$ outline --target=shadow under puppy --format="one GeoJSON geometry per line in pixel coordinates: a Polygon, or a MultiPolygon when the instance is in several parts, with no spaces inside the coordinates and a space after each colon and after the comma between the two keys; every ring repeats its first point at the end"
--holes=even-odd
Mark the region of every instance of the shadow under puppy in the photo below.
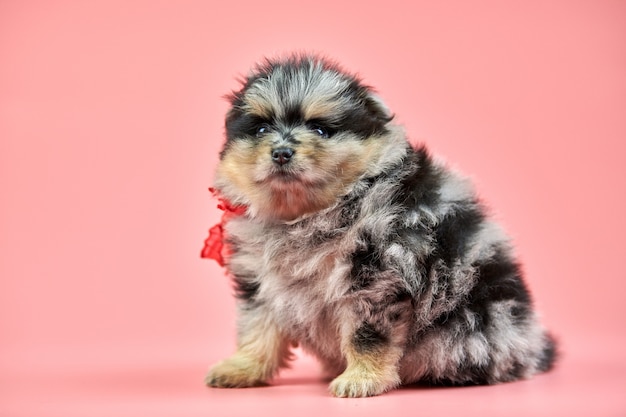
{"type": "Polygon", "coordinates": [[[555,342],[539,323],[506,235],[490,220],[467,180],[434,161],[423,146],[410,146],[403,130],[392,122],[392,116],[372,90],[333,63],[315,56],[297,55],[261,63],[230,98],[232,105],[226,117],[226,139],[214,183],[218,194],[240,212],[223,224],[228,253],[224,260],[238,295],[238,352],[210,369],[205,383],[214,387],[248,387],[266,383],[288,362],[293,342],[319,358],[330,378],[330,393],[343,398],[377,395],[406,383],[423,382],[437,384],[491,384],[525,378],[552,367],[555,357],[555,342]]]}

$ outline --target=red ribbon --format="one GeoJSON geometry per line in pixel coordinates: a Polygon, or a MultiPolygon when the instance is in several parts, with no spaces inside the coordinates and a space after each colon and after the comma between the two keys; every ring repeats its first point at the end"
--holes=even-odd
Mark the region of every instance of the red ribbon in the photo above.
{"type": "Polygon", "coordinates": [[[246,207],[239,205],[233,205],[227,200],[219,195],[219,194],[213,187],[208,190],[219,200],[218,209],[223,211],[222,217],[220,222],[209,229],[209,235],[204,242],[204,246],[201,252],[201,258],[206,258],[216,260],[220,266],[224,266],[225,260],[232,252],[228,245],[224,243],[224,226],[231,218],[245,214],[246,207]]]}

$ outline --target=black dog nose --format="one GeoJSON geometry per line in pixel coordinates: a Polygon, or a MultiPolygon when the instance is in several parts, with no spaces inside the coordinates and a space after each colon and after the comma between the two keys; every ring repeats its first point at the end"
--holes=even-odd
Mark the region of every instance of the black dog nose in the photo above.
{"type": "Polygon", "coordinates": [[[295,153],[294,149],[288,148],[278,148],[273,150],[271,155],[274,162],[281,166],[286,164],[290,162],[295,153]]]}

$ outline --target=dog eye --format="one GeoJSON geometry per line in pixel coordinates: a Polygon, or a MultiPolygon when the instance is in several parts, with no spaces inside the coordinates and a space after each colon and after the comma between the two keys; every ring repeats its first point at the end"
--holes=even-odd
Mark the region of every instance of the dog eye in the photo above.
{"type": "Polygon", "coordinates": [[[257,126],[255,134],[258,139],[260,137],[271,132],[271,129],[269,125],[265,124],[260,124],[262,125],[257,126]]]}
{"type": "Polygon", "coordinates": [[[329,130],[324,127],[317,124],[311,124],[310,129],[318,135],[323,138],[328,138],[331,136],[329,130]]]}

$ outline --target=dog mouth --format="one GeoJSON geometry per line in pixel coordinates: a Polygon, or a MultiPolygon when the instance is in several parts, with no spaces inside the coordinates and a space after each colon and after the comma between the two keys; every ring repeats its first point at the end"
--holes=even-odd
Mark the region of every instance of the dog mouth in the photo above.
{"type": "Polygon", "coordinates": [[[261,187],[266,187],[276,192],[285,192],[289,193],[296,192],[314,192],[314,190],[319,190],[324,187],[327,182],[324,178],[321,178],[309,172],[292,169],[279,168],[273,169],[264,176],[264,178],[257,180],[257,185],[261,187]]]}
{"type": "Polygon", "coordinates": [[[262,182],[284,182],[288,183],[297,182],[304,182],[302,173],[292,168],[282,167],[272,167],[267,174],[267,175],[262,182]]]}

